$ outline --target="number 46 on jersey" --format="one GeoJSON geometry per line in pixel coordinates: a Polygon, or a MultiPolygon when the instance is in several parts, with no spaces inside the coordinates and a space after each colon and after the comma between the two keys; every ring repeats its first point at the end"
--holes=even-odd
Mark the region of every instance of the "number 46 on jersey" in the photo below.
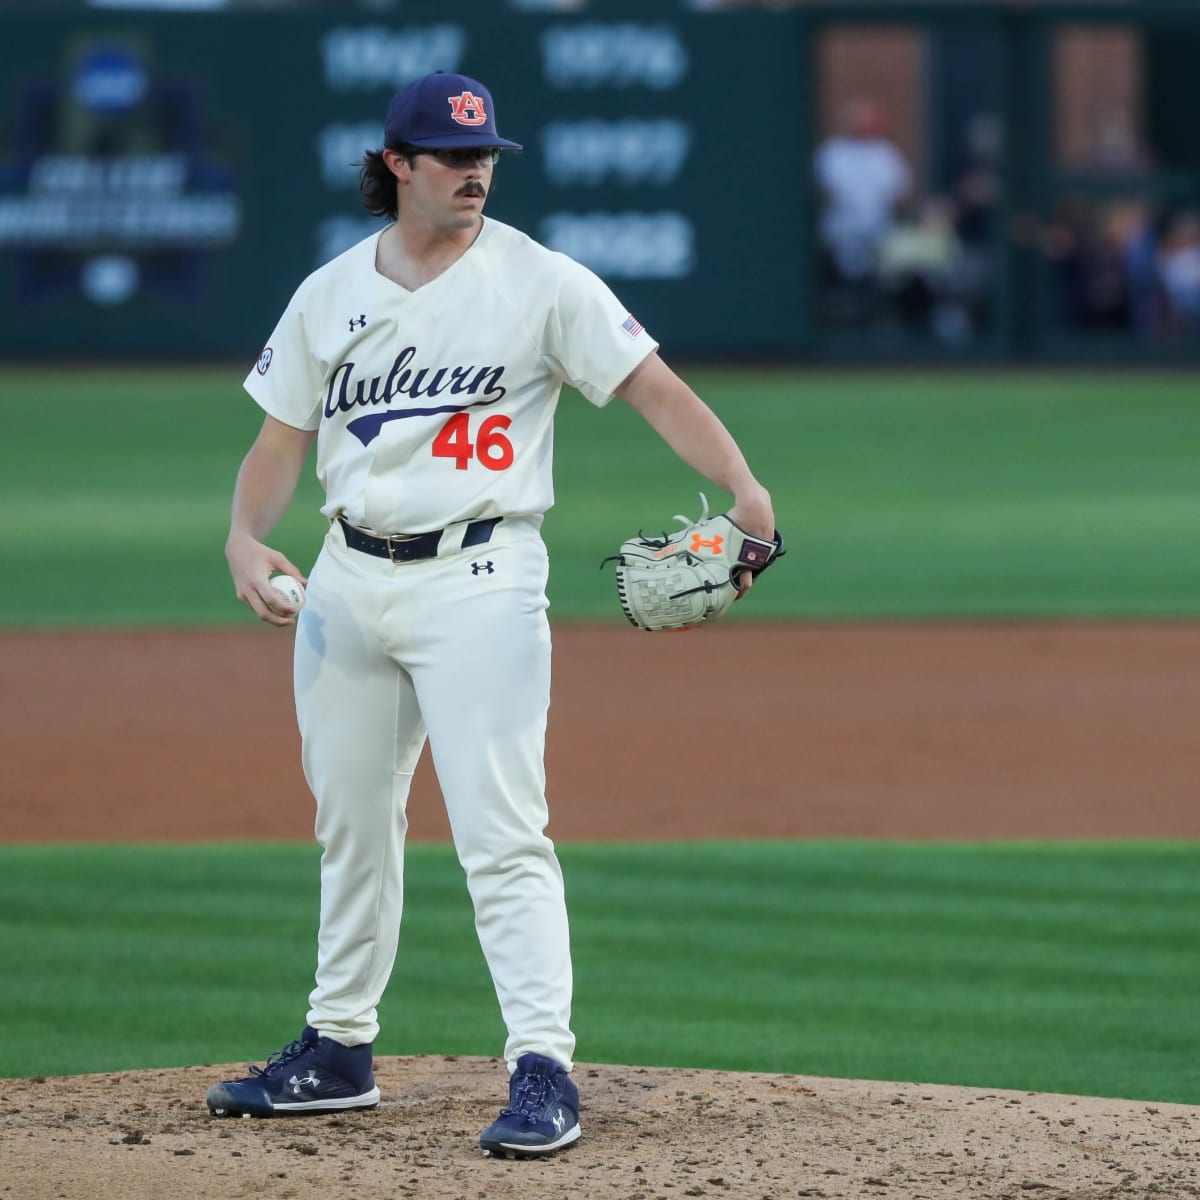
{"type": "Polygon", "coordinates": [[[452,415],[436,436],[432,445],[432,456],[454,459],[457,470],[466,470],[473,459],[490,471],[504,471],[512,465],[514,458],[514,447],[503,432],[512,424],[512,418],[502,414],[494,414],[482,420],[476,428],[472,442],[471,413],[460,412],[452,415]]]}

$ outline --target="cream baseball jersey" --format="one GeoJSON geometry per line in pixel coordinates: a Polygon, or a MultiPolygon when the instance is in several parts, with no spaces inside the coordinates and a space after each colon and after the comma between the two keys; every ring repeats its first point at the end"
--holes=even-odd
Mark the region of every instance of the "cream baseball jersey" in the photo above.
{"type": "Polygon", "coordinates": [[[586,268],[504,224],[486,218],[476,242],[441,275],[411,293],[376,271],[377,233],[315,271],[298,288],[244,386],[266,413],[294,428],[317,431],[317,473],[326,495],[323,513],[381,533],[422,533],[461,520],[543,514],[552,504],[553,417],[563,382],[572,384],[597,407],[608,403],[615,388],[658,346],[600,279],[586,268]]]}

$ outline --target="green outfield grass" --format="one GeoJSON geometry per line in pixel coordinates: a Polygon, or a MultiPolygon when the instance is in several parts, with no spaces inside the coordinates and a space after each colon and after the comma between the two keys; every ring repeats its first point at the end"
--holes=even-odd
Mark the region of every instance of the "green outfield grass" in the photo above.
{"type": "MultiPolygon", "coordinates": [[[[734,619],[1075,615],[1193,616],[1200,612],[1200,557],[1194,551],[1200,511],[1194,448],[1200,443],[1200,373],[888,372],[825,374],[746,369],[682,371],[731,427],[772,492],[791,551],[734,619]]],[[[253,620],[233,600],[222,557],[229,497],[238,464],[259,423],[258,410],[240,390],[240,369],[0,371],[0,500],[9,516],[0,529],[0,554],[7,567],[0,589],[0,625],[236,623],[253,620]]],[[[617,617],[612,579],[597,570],[600,560],[636,528],[662,529],[676,512],[695,514],[702,481],[676,459],[623,403],[600,414],[571,393],[560,408],[557,442],[558,503],[546,523],[553,558],[552,615],[558,619],[617,617]]],[[[308,478],[276,542],[303,567],[310,565],[324,529],[315,482],[308,478]]]]}
{"type": "MultiPolygon", "coordinates": [[[[564,846],[577,969],[576,1025],[580,1060],[909,1080],[1200,1103],[1200,1059],[1194,1049],[1200,1014],[1200,844],[1059,844],[919,845],[831,841],[628,846],[564,846]]],[[[317,908],[317,851],[301,846],[0,847],[0,998],[6,1014],[0,1075],[56,1074],[260,1059],[299,1031],[311,978],[317,908]]],[[[475,936],[464,883],[448,846],[410,847],[407,912],[398,968],[383,1007],[378,1053],[498,1054],[504,1036],[475,936]]]]}

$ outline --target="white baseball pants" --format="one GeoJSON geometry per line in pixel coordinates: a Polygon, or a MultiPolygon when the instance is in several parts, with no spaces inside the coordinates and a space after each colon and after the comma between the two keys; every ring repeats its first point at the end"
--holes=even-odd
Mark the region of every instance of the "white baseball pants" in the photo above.
{"type": "Polygon", "coordinates": [[[317,802],[316,837],[323,849],[318,963],[308,1023],[344,1045],[372,1042],[378,1033],[377,1007],[395,964],[401,920],[407,796],[419,754],[428,737],[459,860],[466,873],[478,934],[508,1031],[505,1056],[511,1068],[528,1050],[547,1055],[570,1069],[575,1046],[570,1024],[572,973],[562,875],[546,827],[544,740],[549,699],[551,643],[546,611],[547,554],[534,521],[504,521],[487,544],[454,552],[452,544],[437,558],[399,564],[349,549],[336,522],[311,573],[306,603],[297,623],[294,682],[305,774],[317,802]]]}

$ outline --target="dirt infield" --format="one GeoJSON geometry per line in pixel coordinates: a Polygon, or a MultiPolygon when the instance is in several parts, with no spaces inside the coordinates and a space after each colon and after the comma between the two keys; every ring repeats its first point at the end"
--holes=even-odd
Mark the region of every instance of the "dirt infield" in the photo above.
{"type": "MultiPolygon", "coordinates": [[[[824,836],[959,838],[1200,836],[1200,809],[1194,797],[1200,705],[1200,625],[879,627],[739,626],[655,638],[627,628],[557,630],[554,686],[547,759],[553,835],[560,840],[824,836]],[[687,790],[678,787],[679,755],[690,754],[687,790]]],[[[1,841],[311,838],[312,804],[300,771],[290,686],[290,634],[251,627],[244,632],[0,635],[0,742],[7,778],[0,814],[1,841]]],[[[428,758],[420,766],[410,805],[411,838],[449,836],[428,758]]]]}
{"type": "MultiPolygon", "coordinates": [[[[558,629],[548,764],[554,836],[560,840],[823,836],[950,838],[1200,836],[1195,784],[1200,706],[1200,626],[753,627],[731,626],[652,641],[630,630],[558,629]],[[691,755],[687,793],[677,785],[682,750],[691,755]]],[[[958,1197],[1093,1200],[1200,1197],[1200,1108],[901,1084],[580,1064],[586,1136],[579,1146],[549,1163],[485,1162],[475,1142],[503,1096],[503,1068],[492,1059],[378,1059],[383,1102],[377,1113],[266,1122],[209,1120],[203,1091],[241,1066],[9,1082],[0,1105],[0,1198],[15,1200],[248,1196],[332,1200],[373,1195],[443,1199],[540,1195],[655,1200],[682,1197],[958,1197]]],[[[255,627],[239,633],[0,635],[0,743],[7,775],[0,804],[0,841],[309,838],[312,818],[290,704],[289,637],[255,627]]],[[[446,837],[436,782],[423,762],[409,807],[412,837],[446,837]]]]}

